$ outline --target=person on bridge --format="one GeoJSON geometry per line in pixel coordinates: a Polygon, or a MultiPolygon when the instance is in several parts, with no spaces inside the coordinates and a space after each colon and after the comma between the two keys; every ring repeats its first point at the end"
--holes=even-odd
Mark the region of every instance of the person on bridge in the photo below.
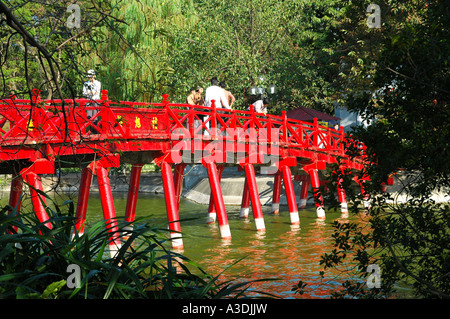
{"type": "MultiPolygon", "coordinates": [[[[211,107],[212,103],[213,102],[210,101],[215,100],[215,104],[216,108],[222,108],[231,109],[226,98],[224,90],[220,87],[218,86],[219,82],[216,76],[211,79],[211,86],[208,87],[205,92],[205,100],[204,105],[207,107],[211,107]]],[[[206,124],[207,129],[208,129],[210,128],[210,123],[207,118],[203,121],[207,123],[206,124]]],[[[209,134],[208,130],[206,130],[204,134],[205,135],[209,135],[209,134]]]]}
{"type": "Polygon", "coordinates": [[[255,113],[264,113],[266,116],[267,112],[267,107],[270,102],[270,99],[267,97],[262,98],[264,99],[260,99],[253,103],[255,113]]]}
{"type": "Polygon", "coordinates": [[[224,90],[225,96],[229,105],[230,109],[232,109],[232,106],[236,99],[230,91],[226,90],[226,85],[223,81],[219,83],[219,86],[224,90]]]}
{"type": "Polygon", "coordinates": [[[192,105],[196,105],[195,97],[196,95],[196,90],[193,88],[190,89],[190,93],[187,97],[186,100],[186,104],[192,105]]]}
{"type": "Polygon", "coordinates": [[[83,94],[87,99],[98,100],[100,99],[101,86],[101,82],[95,79],[96,78],[95,71],[90,69],[87,73],[88,81],[84,82],[83,87],[83,94]]]}
{"type": "Polygon", "coordinates": [[[203,91],[204,91],[202,87],[198,86],[196,91],[194,100],[196,105],[204,105],[203,91]]]}
{"type": "MultiPolygon", "coordinates": [[[[101,86],[101,82],[95,79],[96,75],[94,70],[89,70],[87,73],[88,81],[84,82],[83,86],[83,90],[82,94],[88,99],[93,100],[99,100],[100,98],[101,86]]],[[[87,119],[90,119],[95,116],[98,112],[95,108],[91,107],[99,105],[94,101],[91,103],[87,103],[86,106],[92,106],[86,111],[87,119]]],[[[97,117],[94,121],[94,124],[97,125],[101,118],[97,117]]],[[[98,131],[94,128],[89,128],[89,130],[95,134],[98,131]]]]}
{"type": "Polygon", "coordinates": [[[215,99],[215,104],[216,108],[223,108],[230,109],[224,90],[220,87],[218,86],[219,82],[216,76],[211,79],[211,86],[208,87],[205,92],[205,106],[210,107],[211,105],[211,101],[215,99]]]}

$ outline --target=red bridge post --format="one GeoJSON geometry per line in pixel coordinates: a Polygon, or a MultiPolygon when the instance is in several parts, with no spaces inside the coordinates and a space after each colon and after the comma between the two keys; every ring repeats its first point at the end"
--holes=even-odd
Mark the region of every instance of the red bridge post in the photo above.
{"type": "Polygon", "coordinates": [[[281,167],[281,171],[283,175],[283,177],[285,188],[290,216],[290,220],[292,225],[298,225],[300,224],[297,204],[296,201],[295,193],[292,180],[291,170],[289,166],[287,165],[282,165],[281,167]]]}
{"type": "Polygon", "coordinates": [[[183,241],[181,235],[181,228],[179,218],[179,212],[177,203],[176,196],[174,181],[173,177],[171,164],[163,160],[160,164],[162,175],[166,205],[167,213],[168,217],[170,234],[172,242],[172,249],[183,249],[183,241]]]}
{"type": "Polygon", "coordinates": [[[250,196],[252,205],[252,212],[253,210],[255,224],[257,231],[265,231],[265,225],[258,191],[255,173],[254,166],[249,163],[245,163],[244,166],[246,174],[246,179],[248,184],[248,188],[250,192],[250,196]]]}
{"type": "Polygon", "coordinates": [[[282,179],[281,172],[279,171],[275,174],[274,181],[273,191],[272,202],[272,213],[277,215],[278,213],[279,215],[279,206],[281,194],[281,187],[282,179]]]}
{"type": "Polygon", "coordinates": [[[181,163],[182,164],[177,164],[175,167],[175,174],[174,178],[175,190],[177,204],[178,210],[179,208],[180,200],[182,191],[183,183],[184,171],[187,164],[181,163]]]}
{"type": "MultiPolygon", "coordinates": [[[[207,224],[211,224],[215,223],[217,216],[214,199],[212,192],[211,192],[210,196],[210,200],[208,209],[208,213],[206,221],[207,224]]],[[[218,165],[217,167],[218,171],[219,183],[221,182],[221,179],[223,171],[225,167],[222,165],[218,165]]]]}
{"type": "Polygon", "coordinates": [[[30,191],[33,208],[40,222],[44,224],[47,228],[52,229],[52,225],[49,221],[48,223],[49,217],[45,209],[46,203],[45,198],[38,193],[43,192],[42,182],[40,176],[33,172],[28,171],[22,175],[27,184],[29,184],[30,191]]]}
{"type": "Polygon", "coordinates": [[[79,193],[77,205],[76,218],[75,230],[77,231],[79,236],[83,235],[84,231],[84,224],[85,224],[87,208],[89,196],[89,192],[91,187],[92,177],[93,175],[91,169],[87,167],[82,169],[81,182],[79,193]]]}
{"type": "Polygon", "coordinates": [[[347,217],[348,215],[348,209],[345,191],[343,187],[343,179],[341,178],[339,178],[337,185],[338,199],[340,203],[341,209],[341,214],[344,216],[342,217],[347,217]]]}
{"type": "Polygon", "coordinates": [[[99,163],[93,162],[97,164],[94,171],[97,177],[100,194],[102,205],[104,217],[107,226],[107,230],[110,235],[110,239],[109,248],[111,257],[115,257],[117,253],[121,246],[121,241],[119,235],[117,222],[113,199],[108,171],[99,163]]]}
{"type": "Polygon", "coordinates": [[[308,175],[304,176],[303,176],[301,180],[302,182],[300,195],[299,208],[302,209],[306,208],[307,203],[308,193],[310,185],[310,180],[308,175]]]}
{"type": "Polygon", "coordinates": [[[326,217],[323,202],[323,198],[319,188],[320,188],[320,182],[317,169],[312,168],[309,171],[315,202],[317,218],[323,219],[326,217]]]}
{"type": "Polygon", "coordinates": [[[249,214],[250,198],[250,194],[247,179],[247,177],[245,177],[244,184],[242,199],[240,213],[240,218],[245,219],[247,219],[249,214]]]}
{"type": "MultiPolygon", "coordinates": [[[[125,220],[128,224],[134,222],[137,202],[139,190],[141,173],[142,168],[144,164],[132,164],[127,200],[125,215],[125,220]]],[[[133,226],[128,225],[123,228],[127,231],[131,231],[133,226]]],[[[127,234],[124,239],[128,238],[127,234]]]]}
{"type": "Polygon", "coordinates": [[[231,234],[223,198],[218,171],[215,163],[211,160],[205,160],[204,158],[203,163],[206,167],[208,173],[211,189],[211,194],[213,195],[217,216],[221,238],[226,240],[231,239],[231,234]]]}

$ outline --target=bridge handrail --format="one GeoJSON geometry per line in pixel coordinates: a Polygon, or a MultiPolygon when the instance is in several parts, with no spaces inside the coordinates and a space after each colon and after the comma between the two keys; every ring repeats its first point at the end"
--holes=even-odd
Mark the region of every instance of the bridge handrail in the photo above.
{"type": "MultiPolygon", "coordinates": [[[[86,99],[42,100],[36,97],[32,100],[20,99],[8,99],[0,100],[0,152],[2,146],[19,144],[25,141],[29,143],[64,142],[69,136],[72,141],[88,136],[88,128],[92,127],[101,133],[102,137],[131,139],[140,138],[152,138],[169,139],[174,132],[193,138],[205,138],[202,131],[208,132],[210,137],[227,140],[226,129],[242,130],[239,134],[248,134],[248,129],[258,131],[258,138],[269,145],[284,146],[307,149],[332,155],[346,157],[345,144],[352,139],[345,135],[342,128],[338,130],[320,125],[316,118],[313,123],[287,118],[285,110],[279,115],[256,113],[251,105],[249,110],[230,110],[221,108],[192,105],[180,103],[169,103],[166,96],[162,103],[132,102],[128,101],[112,102],[102,96],[101,100],[94,101],[86,99]],[[89,120],[86,111],[98,112],[89,120]],[[3,129],[8,121],[11,128],[7,131],[3,129]],[[201,117],[207,119],[202,122],[201,117]]],[[[364,156],[365,146],[360,144],[361,156],[364,156]]]]}

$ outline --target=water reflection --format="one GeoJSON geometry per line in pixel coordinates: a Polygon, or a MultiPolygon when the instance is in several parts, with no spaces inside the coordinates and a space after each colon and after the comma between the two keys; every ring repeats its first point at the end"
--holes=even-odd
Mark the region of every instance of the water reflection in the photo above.
{"type": "MultiPolygon", "coordinates": [[[[324,279],[319,273],[322,269],[320,262],[321,256],[333,249],[331,235],[333,230],[331,225],[334,220],[350,221],[353,217],[343,216],[338,212],[327,213],[326,219],[317,219],[315,208],[300,211],[300,225],[291,225],[287,207],[281,207],[279,215],[270,214],[270,207],[264,207],[265,232],[257,232],[252,213],[246,221],[239,218],[239,207],[226,207],[232,236],[231,240],[222,240],[217,223],[207,225],[204,218],[209,207],[182,200],[180,207],[181,229],[183,237],[184,249],[179,252],[197,263],[209,274],[215,276],[227,269],[219,278],[224,281],[228,280],[247,281],[268,278],[279,278],[279,281],[257,282],[253,283],[250,289],[270,292],[282,298],[319,298],[328,297],[331,291],[339,285],[338,274],[328,270],[324,279]],[[290,289],[301,280],[308,284],[305,295],[297,295],[290,289]]],[[[167,227],[164,196],[140,194],[137,205],[136,218],[145,217],[151,222],[162,227],[167,227]]],[[[103,219],[101,203],[97,194],[90,194],[87,216],[87,227],[103,219]]],[[[126,196],[114,196],[114,203],[118,217],[123,215],[126,207],[126,196]]],[[[2,196],[7,200],[8,196],[2,196]]]]}
{"type": "MultiPolygon", "coordinates": [[[[218,244],[210,241],[208,246],[202,252],[200,246],[195,252],[191,250],[187,251],[189,257],[200,262],[207,272],[218,274],[234,262],[242,258],[238,263],[221,275],[222,280],[233,280],[246,281],[267,278],[279,278],[279,281],[257,282],[252,284],[252,289],[270,292],[282,298],[293,297],[300,297],[290,290],[300,279],[309,283],[308,292],[302,298],[313,298],[329,296],[330,288],[334,288],[338,283],[332,278],[322,278],[319,273],[321,269],[320,260],[323,253],[331,250],[331,229],[330,224],[334,218],[324,220],[315,218],[315,209],[310,209],[302,212],[300,225],[291,225],[287,213],[278,215],[265,214],[266,232],[255,232],[253,223],[237,220],[230,218],[230,226],[232,234],[232,240],[225,243],[221,240],[218,244]],[[196,260],[194,256],[201,257],[196,260]]],[[[213,238],[219,236],[217,228],[207,227],[213,238]]]]}

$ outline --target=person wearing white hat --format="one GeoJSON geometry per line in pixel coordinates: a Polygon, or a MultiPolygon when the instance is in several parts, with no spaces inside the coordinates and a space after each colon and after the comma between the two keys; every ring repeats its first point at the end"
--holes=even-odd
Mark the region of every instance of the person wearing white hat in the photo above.
{"type": "Polygon", "coordinates": [[[83,96],[84,96],[89,99],[98,100],[100,99],[101,83],[97,80],[95,78],[95,71],[90,69],[87,73],[87,77],[90,79],[88,81],[84,82],[83,89],[83,96]]]}
{"type": "MultiPolygon", "coordinates": [[[[95,79],[95,71],[90,69],[87,73],[88,81],[84,82],[83,87],[83,96],[88,99],[93,100],[100,100],[101,85],[100,81],[95,79]]],[[[99,112],[94,108],[90,108],[86,113],[88,119],[93,117],[99,112]]],[[[100,122],[100,117],[96,117],[92,122],[96,125],[100,122]]],[[[93,103],[87,103],[86,106],[97,106],[98,104],[93,101],[93,103]]],[[[95,128],[88,128],[93,133],[98,133],[95,128]]]]}

